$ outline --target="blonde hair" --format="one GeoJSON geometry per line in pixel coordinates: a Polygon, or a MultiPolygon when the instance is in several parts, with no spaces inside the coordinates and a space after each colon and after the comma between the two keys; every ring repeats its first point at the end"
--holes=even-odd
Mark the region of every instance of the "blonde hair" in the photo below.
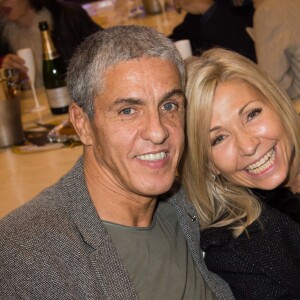
{"type": "Polygon", "coordinates": [[[278,87],[274,80],[254,63],[241,55],[234,52],[218,48],[214,48],[205,52],[199,57],[193,57],[187,60],[187,74],[188,78],[186,94],[188,102],[187,107],[187,146],[183,168],[182,180],[189,198],[194,205],[199,216],[202,229],[213,227],[220,227],[227,226],[232,229],[235,236],[239,235],[253,222],[260,216],[261,206],[259,202],[249,189],[235,185],[227,181],[220,175],[215,177],[213,171],[213,163],[211,159],[211,145],[209,136],[212,114],[214,93],[219,83],[234,80],[241,80],[251,85],[263,94],[274,109],[280,116],[283,124],[289,135],[294,147],[294,154],[292,163],[290,168],[289,177],[293,178],[298,172],[299,160],[300,130],[299,116],[295,110],[292,102],[278,87]]]}

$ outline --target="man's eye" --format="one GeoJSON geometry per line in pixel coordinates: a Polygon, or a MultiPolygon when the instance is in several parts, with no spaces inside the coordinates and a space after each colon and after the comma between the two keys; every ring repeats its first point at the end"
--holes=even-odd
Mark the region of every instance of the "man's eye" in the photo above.
{"type": "Polygon", "coordinates": [[[125,108],[121,110],[120,113],[121,114],[128,115],[133,113],[135,111],[131,108],[125,108]]]}
{"type": "Polygon", "coordinates": [[[163,109],[167,111],[170,111],[176,109],[177,106],[173,103],[169,102],[167,104],[166,102],[163,106],[163,109]]]}

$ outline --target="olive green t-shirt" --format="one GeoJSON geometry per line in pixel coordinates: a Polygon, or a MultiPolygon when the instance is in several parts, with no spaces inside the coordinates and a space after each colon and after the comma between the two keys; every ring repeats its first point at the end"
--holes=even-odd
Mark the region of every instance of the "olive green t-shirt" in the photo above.
{"type": "Polygon", "coordinates": [[[215,298],[210,289],[205,282],[193,261],[192,257],[189,251],[186,240],[179,224],[175,209],[165,201],[159,203],[152,222],[151,226],[145,228],[124,226],[107,222],[104,223],[117,249],[119,254],[127,269],[141,300],[156,300],[160,299],[167,300],[183,300],[204,299],[209,300],[215,298]]]}

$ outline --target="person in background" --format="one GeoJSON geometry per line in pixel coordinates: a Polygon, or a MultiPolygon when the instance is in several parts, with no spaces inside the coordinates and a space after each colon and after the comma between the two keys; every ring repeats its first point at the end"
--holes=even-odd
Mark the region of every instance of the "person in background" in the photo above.
{"type": "Polygon", "coordinates": [[[300,149],[300,119],[290,100],[269,75],[250,60],[235,52],[217,48],[209,50],[200,57],[192,57],[187,61],[188,81],[186,93],[188,102],[187,117],[187,130],[188,142],[187,153],[183,171],[183,181],[189,198],[197,210],[201,226],[201,247],[205,254],[205,261],[209,270],[216,273],[229,283],[236,299],[259,300],[264,299],[300,299],[300,187],[299,171],[300,149]]]}
{"type": "Polygon", "coordinates": [[[185,39],[189,39],[191,44],[194,55],[198,55],[203,51],[211,48],[217,46],[236,51],[244,55],[254,61],[256,61],[254,43],[246,31],[246,27],[252,25],[253,7],[252,3],[234,3],[228,0],[175,0],[175,7],[184,9],[187,13],[182,23],[175,27],[172,33],[169,37],[174,41],[185,39]]]}
{"type": "Polygon", "coordinates": [[[193,217],[195,213],[190,203],[183,201],[179,192],[170,197],[161,195],[171,190],[184,145],[185,103],[185,66],[178,51],[170,39],[150,28],[131,25],[112,27],[89,36],[77,49],[69,64],[67,76],[67,84],[73,101],[69,110],[71,121],[83,145],[83,154],[72,170],[51,187],[42,192],[33,200],[0,221],[0,283],[1,297],[6,300],[21,298],[32,299],[113,299],[117,300],[132,299],[188,299],[234,299],[227,284],[217,276],[206,269],[200,249],[199,238],[199,225],[193,217]]]}
{"type": "Polygon", "coordinates": [[[255,11],[253,25],[253,37],[255,44],[257,59],[258,64],[270,74],[278,83],[282,89],[286,91],[289,96],[293,101],[300,100],[300,20],[299,16],[300,12],[300,0],[288,0],[284,1],[284,7],[282,1],[278,0],[253,0],[255,11]]]}
{"type": "Polygon", "coordinates": [[[38,23],[42,21],[47,21],[50,26],[53,41],[64,63],[64,68],[66,69],[68,62],[77,46],[81,43],[84,38],[93,33],[101,29],[101,27],[92,21],[85,10],[76,4],[62,2],[55,0],[0,0],[0,58],[1,67],[6,68],[17,68],[26,73],[27,70],[22,59],[15,54],[18,49],[25,48],[32,48],[36,59],[36,86],[43,86],[42,71],[42,43],[38,23]]]}

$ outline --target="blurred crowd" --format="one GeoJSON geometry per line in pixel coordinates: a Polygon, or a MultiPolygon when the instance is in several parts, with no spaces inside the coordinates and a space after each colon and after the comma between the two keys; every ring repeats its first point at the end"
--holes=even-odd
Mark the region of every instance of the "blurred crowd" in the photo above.
{"type": "MultiPolygon", "coordinates": [[[[198,55],[205,50],[217,46],[238,52],[256,62],[272,76],[287,93],[292,100],[300,100],[300,44],[299,38],[300,32],[300,0],[286,0],[283,7],[282,1],[277,0],[175,0],[173,2],[178,11],[183,10],[187,12],[182,23],[175,27],[172,33],[169,37],[174,41],[189,39],[191,44],[194,55],[198,55]]],[[[63,59],[66,68],[68,62],[76,47],[85,37],[102,28],[92,20],[85,10],[78,4],[71,1],[47,0],[1,0],[0,5],[0,63],[3,68],[18,68],[26,73],[26,68],[22,59],[15,54],[18,49],[29,47],[33,49],[35,57],[42,57],[41,42],[38,24],[41,20],[46,21],[50,24],[52,37],[57,48],[63,59]]],[[[41,60],[37,59],[37,75],[41,74],[41,60]]],[[[36,86],[42,86],[41,76],[36,76],[36,86]]]]}
{"type": "Polygon", "coordinates": [[[194,55],[197,55],[206,50],[216,46],[222,47],[242,54],[257,63],[272,76],[287,93],[292,100],[300,100],[300,20],[299,16],[300,10],[300,1],[296,0],[288,0],[284,1],[284,9],[282,1],[277,0],[176,0],[174,1],[176,8],[185,10],[187,13],[182,23],[175,28],[170,36],[172,40],[190,39],[194,55]]]}

